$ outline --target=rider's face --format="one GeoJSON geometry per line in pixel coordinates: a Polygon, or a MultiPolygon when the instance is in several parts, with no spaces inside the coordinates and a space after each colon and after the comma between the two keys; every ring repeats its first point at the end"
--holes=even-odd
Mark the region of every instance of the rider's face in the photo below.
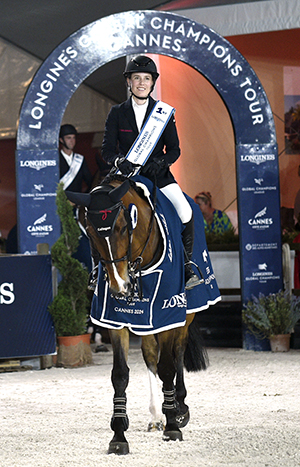
{"type": "Polygon", "coordinates": [[[153,84],[153,79],[151,73],[140,72],[138,73],[132,73],[130,78],[127,78],[127,81],[133,94],[141,98],[145,98],[146,99],[151,91],[153,84]]]}
{"type": "Polygon", "coordinates": [[[74,148],[76,143],[76,136],[72,134],[71,134],[63,137],[63,141],[66,148],[73,151],[74,148]]]}

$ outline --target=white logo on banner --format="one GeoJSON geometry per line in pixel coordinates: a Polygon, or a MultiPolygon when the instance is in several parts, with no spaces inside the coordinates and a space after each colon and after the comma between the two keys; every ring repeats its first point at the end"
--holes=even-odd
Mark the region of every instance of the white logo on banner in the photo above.
{"type": "Polygon", "coordinates": [[[184,292],[183,293],[177,294],[168,299],[164,299],[162,309],[169,308],[180,307],[186,307],[186,296],[184,292]]]}
{"type": "Polygon", "coordinates": [[[278,249],[278,245],[275,241],[274,243],[257,243],[249,244],[251,243],[246,244],[245,248],[247,251],[258,250],[263,250],[278,249]]]}
{"type": "Polygon", "coordinates": [[[249,218],[248,223],[252,228],[257,229],[264,229],[269,228],[269,226],[273,224],[273,219],[271,218],[265,217],[267,211],[267,207],[264,207],[263,209],[255,214],[254,218],[249,218]]]}
{"type": "Polygon", "coordinates": [[[281,277],[278,275],[273,275],[275,274],[271,271],[267,271],[268,267],[266,263],[262,263],[258,264],[258,271],[253,271],[251,275],[252,276],[246,276],[245,279],[247,281],[257,281],[261,283],[265,283],[268,281],[273,280],[277,280],[281,277]]]}
{"type": "Polygon", "coordinates": [[[273,154],[250,154],[246,155],[242,155],[241,158],[241,162],[247,162],[254,163],[258,165],[270,161],[274,161],[275,159],[275,155],[273,154]]]}
{"type": "Polygon", "coordinates": [[[15,299],[15,296],[13,292],[14,288],[14,284],[12,283],[5,282],[0,285],[0,304],[3,304],[8,305],[13,303],[15,299]]]}
{"type": "Polygon", "coordinates": [[[260,184],[264,181],[263,178],[258,178],[260,179],[254,178],[254,182],[260,186],[262,185],[260,184]]]}
{"type": "Polygon", "coordinates": [[[44,215],[37,219],[34,223],[34,225],[40,224],[44,222],[45,222],[47,216],[46,212],[44,215]]]}
{"type": "Polygon", "coordinates": [[[40,217],[34,221],[33,225],[31,225],[27,226],[27,231],[31,233],[32,236],[36,236],[41,237],[49,235],[50,234],[48,233],[53,231],[53,226],[51,225],[40,225],[45,222],[47,217],[47,212],[40,217]]]}
{"type": "Polygon", "coordinates": [[[26,160],[24,161],[20,161],[20,167],[24,167],[37,170],[39,171],[40,170],[48,167],[52,167],[56,166],[56,160],[26,160]]]}

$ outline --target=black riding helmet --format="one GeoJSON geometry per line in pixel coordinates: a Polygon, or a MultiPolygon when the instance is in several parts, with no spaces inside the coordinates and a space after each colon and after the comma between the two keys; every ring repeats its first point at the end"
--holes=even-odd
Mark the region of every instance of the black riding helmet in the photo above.
{"type": "Polygon", "coordinates": [[[153,91],[154,87],[156,81],[159,76],[155,62],[149,57],[143,55],[139,55],[139,56],[132,58],[127,64],[125,70],[123,74],[125,78],[130,78],[131,74],[134,72],[140,72],[149,73],[152,75],[153,79],[153,85],[151,89],[151,93],[153,91]]]}
{"type": "Polygon", "coordinates": [[[62,138],[67,135],[77,135],[77,131],[75,127],[73,125],[69,124],[63,124],[60,129],[59,138],[62,138]]]}
{"type": "Polygon", "coordinates": [[[124,78],[130,77],[131,73],[134,72],[144,72],[149,73],[153,76],[154,81],[154,83],[159,76],[155,62],[149,57],[142,55],[136,57],[131,59],[127,64],[125,70],[122,74],[126,77],[124,78]]]}

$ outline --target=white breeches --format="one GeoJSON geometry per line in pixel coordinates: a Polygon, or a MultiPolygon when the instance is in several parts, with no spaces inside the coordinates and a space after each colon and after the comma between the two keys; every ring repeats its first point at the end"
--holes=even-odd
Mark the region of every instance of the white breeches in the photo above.
{"type": "Polygon", "coordinates": [[[192,210],[189,203],[185,197],[181,189],[177,183],[172,183],[160,189],[164,194],[171,202],[174,206],[183,224],[185,224],[191,220],[192,216],[192,210]]]}

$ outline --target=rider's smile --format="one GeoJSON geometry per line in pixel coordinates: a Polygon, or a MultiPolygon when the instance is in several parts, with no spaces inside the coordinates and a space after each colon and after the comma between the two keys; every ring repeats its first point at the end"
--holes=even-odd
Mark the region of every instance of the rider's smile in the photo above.
{"type": "MultiPolygon", "coordinates": [[[[147,98],[151,91],[153,84],[153,79],[151,74],[149,73],[140,72],[138,73],[132,73],[131,78],[128,78],[127,81],[133,95],[133,99],[136,96],[147,99],[147,98]]],[[[140,101],[138,102],[137,100],[137,103],[141,103],[140,101]]]]}

